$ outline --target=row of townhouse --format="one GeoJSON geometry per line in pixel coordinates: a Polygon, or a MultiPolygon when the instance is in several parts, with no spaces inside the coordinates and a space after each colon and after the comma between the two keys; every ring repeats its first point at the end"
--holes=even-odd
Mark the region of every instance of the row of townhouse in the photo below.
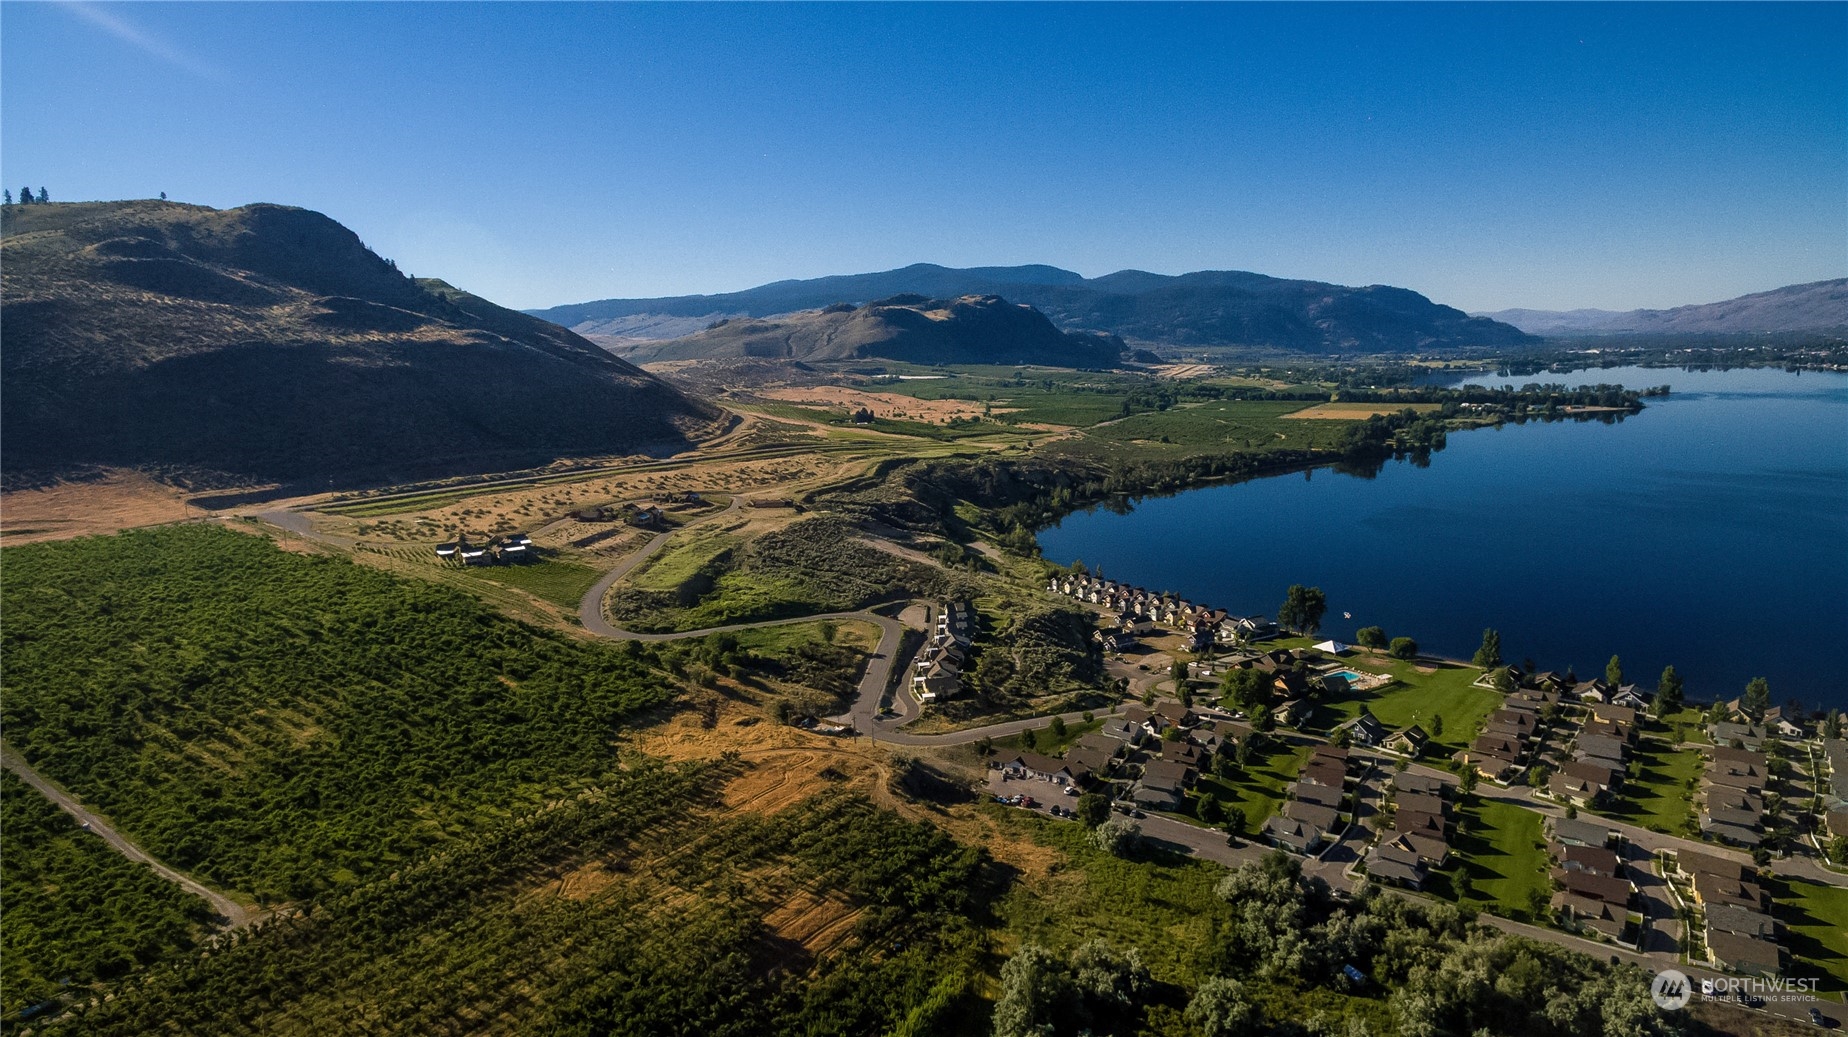
{"type": "Polygon", "coordinates": [[[1391,818],[1389,827],[1383,827],[1379,839],[1368,852],[1365,861],[1368,874],[1374,880],[1421,890],[1431,869],[1444,867],[1449,857],[1449,839],[1453,829],[1449,801],[1451,785],[1435,777],[1401,771],[1390,779],[1387,789],[1391,818]]]}
{"type": "Polygon", "coordinates": [[[1711,749],[1703,777],[1702,806],[1700,814],[1700,830],[1717,840],[1739,846],[1757,847],[1763,839],[1765,806],[1763,798],[1769,774],[1768,757],[1764,753],[1716,742],[1711,749]]]}
{"type": "Polygon", "coordinates": [[[1630,758],[1638,742],[1641,722],[1640,714],[1631,707],[1593,703],[1579,728],[1571,756],[1561,763],[1548,782],[1548,790],[1554,797],[1580,807],[1600,807],[1617,792],[1627,775],[1630,758]]]}
{"type": "Polygon", "coordinates": [[[454,541],[440,543],[435,546],[435,555],[440,560],[458,562],[464,565],[488,565],[500,563],[514,564],[526,561],[536,556],[536,550],[529,535],[519,532],[491,538],[481,543],[470,543],[465,534],[459,534],[454,541]]]}
{"type": "Polygon", "coordinates": [[[1555,690],[1523,687],[1505,696],[1502,706],[1488,716],[1471,746],[1456,753],[1456,759],[1473,768],[1484,778],[1494,781],[1504,781],[1529,764],[1540,745],[1545,713],[1561,701],[1561,693],[1555,690]]]}
{"type": "Polygon", "coordinates": [[[1225,611],[1193,603],[1170,592],[1157,592],[1088,575],[1056,574],[1048,580],[1047,591],[1099,607],[1112,617],[1111,629],[1099,631],[1098,640],[1109,638],[1117,643],[1109,649],[1119,652],[1133,644],[1133,638],[1153,633],[1157,625],[1188,635],[1190,651],[1205,651],[1218,644],[1232,644],[1267,639],[1280,633],[1275,623],[1261,615],[1237,617],[1225,611]]]}
{"type": "Polygon", "coordinates": [[[1548,850],[1555,865],[1551,873],[1556,889],[1549,905],[1564,925],[1595,933],[1614,942],[1637,947],[1643,932],[1637,885],[1620,855],[1621,835],[1598,822],[1563,818],[1550,820],[1551,839],[1548,850]]]}
{"type": "Polygon", "coordinates": [[[973,637],[974,616],[967,602],[952,601],[938,604],[935,608],[935,620],[930,636],[920,649],[913,666],[912,691],[918,702],[926,704],[943,701],[953,697],[961,691],[961,672],[973,637]]]}
{"type": "Polygon", "coordinates": [[[1825,806],[1824,825],[1829,834],[1848,836],[1848,740],[1831,738],[1823,741],[1822,754],[1829,773],[1824,789],[1825,806]]]}
{"type": "Polygon", "coordinates": [[[1687,848],[1676,851],[1676,863],[1691,898],[1701,909],[1703,934],[1709,962],[1719,969],[1767,977],[1779,976],[1785,968],[1786,954],[1780,943],[1782,929],[1772,913],[1772,900],[1757,880],[1757,873],[1747,862],[1687,848]]]}
{"type": "Polygon", "coordinates": [[[1060,758],[1025,751],[1001,758],[993,763],[1013,777],[1045,780],[1058,785],[1103,790],[1115,778],[1125,782],[1121,799],[1128,804],[1160,810],[1179,810],[1213,755],[1228,750],[1254,733],[1251,726],[1227,721],[1206,721],[1178,703],[1165,703],[1154,708],[1131,706],[1120,716],[1107,718],[1099,731],[1079,737],[1060,758]],[[1172,728],[1179,737],[1166,737],[1172,728]]]}
{"type": "Polygon", "coordinates": [[[1347,812],[1349,769],[1353,761],[1347,749],[1329,745],[1317,746],[1306,763],[1297,782],[1289,787],[1288,796],[1279,813],[1268,820],[1264,835],[1272,845],[1301,854],[1316,853],[1327,838],[1340,826],[1343,813],[1347,812]]]}

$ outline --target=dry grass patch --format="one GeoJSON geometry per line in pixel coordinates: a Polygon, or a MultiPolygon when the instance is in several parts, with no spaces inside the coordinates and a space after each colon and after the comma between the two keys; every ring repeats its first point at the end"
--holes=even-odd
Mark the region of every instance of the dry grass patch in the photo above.
{"type": "Polygon", "coordinates": [[[851,933],[862,912],[850,904],[838,893],[819,895],[809,891],[798,891],[786,901],[769,912],[763,919],[765,926],[779,939],[798,944],[811,955],[819,957],[844,941],[851,933]]]}
{"type": "Polygon", "coordinates": [[[1435,403],[1407,403],[1397,404],[1375,403],[1352,403],[1330,402],[1279,416],[1284,418],[1297,419],[1361,420],[1377,415],[1384,416],[1398,413],[1408,408],[1424,414],[1439,409],[1440,405],[1435,403]]]}
{"type": "Polygon", "coordinates": [[[95,479],[58,482],[48,487],[19,490],[0,494],[0,540],[9,545],[109,534],[125,529],[200,518],[204,513],[185,504],[185,492],[129,470],[108,470],[95,479]]]}
{"type": "MultiPolygon", "coordinates": [[[[950,420],[980,418],[983,413],[983,404],[975,401],[955,399],[923,399],[902,394],[871,392],[840,386],[815,386],[811,387],[791,387],[757,390],[756,395],[768,399],[805,405],[850,409],[867,408],[877,417],[947,424],[950,420]]],[[[992,413],[1008,413],[1013,408],[994,408],[992,413]]]]}

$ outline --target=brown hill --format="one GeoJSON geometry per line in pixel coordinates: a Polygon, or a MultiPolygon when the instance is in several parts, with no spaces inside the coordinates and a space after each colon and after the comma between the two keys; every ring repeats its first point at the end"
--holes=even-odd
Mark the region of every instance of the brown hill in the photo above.
{"type": "Polygon", "coordinates": [[[744,318],[721,321],[699,333],[665,342],[632,344],[622,351],[637,361],[752,357],[806,360],[838,360],[875,357],[920,363],[1032,363],[1071,367],[1109,367],[1118,363],[1125,346],[1113,335],[1061,332],[1040,311],[990,295],[966,296],[953,300],[933,300],[920,295],[901,295],[855,307],[845,303],[769,319],[744,318]]]}
{"type": "Polygon", "coordinates": [[[319,213],[271,204],[222,211],[165,201],[6,206],[0,228],[0,336],[0,457],[9,475],[44,475],[88,465],[183,468],[245,480],[321,487],[527,467],[565,458],[683,447],[715,426],[722,412],[689,398],[568,331],[433,281],[414,281],[369,250],[351,231],[319,213]]]}

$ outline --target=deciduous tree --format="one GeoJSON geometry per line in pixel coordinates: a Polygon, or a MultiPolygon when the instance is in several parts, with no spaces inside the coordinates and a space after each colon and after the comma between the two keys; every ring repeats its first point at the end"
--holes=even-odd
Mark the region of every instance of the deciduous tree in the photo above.
{"type": "Polygon", "coordinates": [[[1491,627],[1484,630],[1481,644],[1472,660],[1475,665],[1484,669],[1493,669],[1502,665],[1500,633],[1491,627]]]}

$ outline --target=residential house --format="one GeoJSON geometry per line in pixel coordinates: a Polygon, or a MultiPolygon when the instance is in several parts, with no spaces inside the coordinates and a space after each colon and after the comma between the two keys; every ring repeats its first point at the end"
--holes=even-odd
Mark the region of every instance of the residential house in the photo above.
{"type": "Polygon", "coordinates": [[[1368,747],[1379,746],[1390,737],[1390,732],[1368,711],[1363,710],[1357,717],[1339,726],[1336,730],[1346,730],[1353,744],[1368,747]]]}
{"type": "Polygon", "coordinates": [[[1396,810],[1420,814],[1430,814],[1442,818],[1446,815],[1447,805],[1440,795],[1401,788],[1394,793],[1394,806],[1396,810]]]}
{"type": "Polygon", "coordinates": [[[1588,807],[1600,803],[1608,793],[1608,786],[1563,773],[1554,773],[1547,777],[1547,791],[1556,798],[1579,807],[1588,807]]]}
{"type": "Polygon", "coordinates": [[[1619,841],[1621,837],[1619,832],[1605,824],[1585,819],[1556,818],[1551,821],[1554,839],[1564,845],[1595,846],[1609,846],[1619,841]]]}
{"type": "Polygon", "coordinates": [[[1737,882],[1747,881],[1754,873],[1750,865],[1728,857],[1724,857],[1695,850],[1682,848],[1676,851],[1678,868],[1685,874],[1691,877],[1702,873],[1737,882]]]}
{"type": "Polygon", "coordinates": [[[1290,800],[1283,805],[1282,812],[1285,816],[1326,833],[1333,830],[1339,819],[1339,811],[1334,807],[1298,800],[1290,800]]]}
{"type": "Polygon", "coordinates": [[[1780,975],[1784,968],[1782,950],[1777,944],[1748,936],[1709,928],[1707,934],[1707,947],[1710,960],[1717,966],[1731,971],[1770,978],[1780,975]]]}
{"type": "Polygon", "coordinates": [[[1275,706],[1271,711],[1272,719],[1278,726],[1296,727],[1307,721],[1314,711],[1314,704],[1306,699],[1294,699],[1275,706]]]}
{"type": "Polygon", "coordinates": [[[1113,768],[1116,760],[1113,754],[1098,748],[1074,745],[1064,754],[1064,761],[1074,780],[1081,784],[1106,777],[1113,768]]]}
{"type": "MultiPolygon", "coordinates": [[[[1102,753],[1113,758],[1123,753],[1125,749],[1124,742],[1118,738],[1100,731],[1083,735],[1074,741],[1074,746],[1102,753]]],[[[1108,727],[1110,721],[1106,720],[1105,726],[1108,727]]]]}
{"type": "Polygon", "coordinates": [[[1075,776],[1066,760],[1045,756],[1031,751],[1023,751],[1001,761],[1002,769],[1016,777],[1048,781],[1060,785],[1075,784],[1075,776]]]}
{"type": "Polygon", "coordinates": [[[1626,879],[1612,875],[1600,874],[1584,870],[1563,869],[1554,873],[1561,882],[1565,891],[1574,895],[1604,902],[1627,912],[1636,892],[1636,886],[1626,879]]]}
{"type": "Polygon", "coordinates": [[[1136,726],[1145,737],[1160,738],[1169,725],[1169,721],[1159,713],[1139,705],[1133,705],[1125,708],[1122,718],[1125,722],[1136,726]]]}
{"type": "Polygon", "coordinates": [[[1272,845],[1303,855],[1312,854],[1322,843],[1324,834],[1321,830],[1279,813],[1268,820],[1264,833],[1272,845]]]}
{"type": "Polygon", "coordinates": [[[1617,876],[1621,865],[1618,856],[1611,850],[1603,847],[1581,846],[1562,846],[1559,853],[1562,868],[1569,871],[1586,871],[1596,875],[1617,876]]]}
{"type": "Polygon", "coordinates": [[[1614,788],[1621,783],[1625,775],[1623,769],[1608,762],[1594,759],[1569,760],[1558,769],[1560,774],[1592,783],[1607,789],[1614,788]]]}
{"type": "Polygon", "coordinates": [[[1387,842],[1376,846],[1367,854],[1366,863],[1368,876],[1374,880],[1393,884],[1421,891],[1428,874],[1426,861],[1413,850],[1396,842],[1387,842]]]}
{"type": "Polygon", "coordinates": [[[1755,762],[1750,760],[1716,758],[1709,763],[1706,773],[1706,779],[1711,784],[1745,791],[1755,795],[1762,794],[1766,772],[1762,758],[1755,762]]]}
{"type": "Polygon", "coordinates": [[[1442,797],[1447,792],[1447,786],[1443,779],[1434,776],[1418,774],[1407,771],[1390,775],[1389,786],[1400,793],[1409,792],[1430,794],[1442,797]]]}
{"type": "Polygon", "coordinates": [[[1533,738],[1536,732],[1537,720],[1533,713],[1513,709],[1503,708],[1492,712],[1483,725],[1483,733],[1505,738],[1518,743],[1533,738]]]}
{"type": "Polygon", "coordinates": [[[1649,701],[1635,684],[1627,684],[1620,687],[1611,697],[1610,701],[1612,705],[1628,708],[1638,711],[1646,709],[1649,701]]]}
{"type": "Polygon", "coordinates": [[[1575,894],[1569,891],[1561,891],[1554,894],[1550,904],[1554,911],[1572,924],[1590,930],[1618,943],[1627,943],[1628,928],[1627,909],[1596,899],[1575,894]]]}
{"type": "Polygon", "coordinates": [[[1709,931],[1715,930],[1734,933],[1760,939],[1774,939],[1777,933],[1777,923],[1771,915],[1744,907],[1728,904],[1715,904],[1704,908],[1705,921],[1709,931]]]}
{"type": "Polygon", "coordinates": [[[1255,642],[1275,637],[1280,631],[1275,623],[1263,615],[1254,615],[1230,620],[1232,625],[1231,634],[1226,640],[1255,642]]]}
{"type": "Polygon", "coordinates": [[[1621,743],[1627,747],[1634,748],[1637,742],[1637,728],[1635,724],[1593,716],[1582,725],[1580,737],[1593,736],[1608,738],[1621,743]]]}
{"type": "Polygon", "coordinates": [[[1178,788],[1184,790],[1192,787],[1199,775],[1196,768],[1187,764],[1170,760],[1154,760],[1143,765],[1143,782],[1152,782],[1161,787],[1178,788]]]}
{"type": "Polygon", "coordinates": [[[1099,735],[1133,746],[1139,744],[1145,736],[1146,732],[1142,725],[1132,721],[1125,717],[1107,717],[1100,728],[1099,735]]]}
{"type": "Polygon", "coordinates": [[[458,552],[459,544],[456,542],[439,543],[435,547],[435,553],[437,557],[444,559],[451,559],[455,557],[458,552]]]}
{"type": "Polygon", "coordinates": [[[1153,709],[1155,713],[1160,716],[1171,725],[1184,729],[1190,728],[1199,722],[1199,718],[1192,710],[1178,702],[1162,702],[1153,709]]]}
{"type": "Polygon", "coordinates": [[[1287,794],[1291,799],[1307,803],[1338,809],[1345,796],[1345,790],[1338,786],[1332,786],[1305,781],[1295,783],[1288,787],[1287,794]]]}
{"type": "Polygon", "coordinates": [[[1754,882],[1726,878],[1707,872],[1696,872],[1693,877],[1694,898],[1703,905],[1716,904],[1729,904],[1763,912],[1768,906],[1768,899],[1761,888],[1754,882]]]}
{"type": "Polygon", "coordinates": [[[1629,745],[1618,738],[1594,733],[1581,733],[1576,743],[1578,758],[1608,761],[1620,768],[1628,761],[1629,745]]]}
{"type": "MultiPolygon", "coordinates": [[[[1616,703],[1608,704],[1592,704],[1589,708],[1591,714],[1603,720],[1631,726],[1637,725],[1640,719],[1639,707],[1630,707],[1616,703]]],[[[1624,687],[1634,687],[1632,684],[1624,687]]]]}
{"type": "Polygon", "coordinates": [[[1751,751],[1759,750],[1768,733],[1765,727],[1760,725],[1729,722],[1721,722],[1710,726],[1710,734],[1716,747],[1738,746],[1751,751]]]}
{"type": "Polygon", "coordinates": [[[1429,736],[1420,726],[1412,725],[1391,735],[1383,746],[1390,751],[1413,757],[1420,755],[1429,740],[1429,736]]]}

